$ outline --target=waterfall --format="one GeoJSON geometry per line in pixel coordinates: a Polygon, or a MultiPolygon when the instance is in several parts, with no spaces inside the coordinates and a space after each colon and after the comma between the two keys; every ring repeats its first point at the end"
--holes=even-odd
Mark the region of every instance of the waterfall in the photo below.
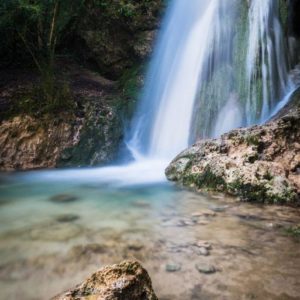
{"type": "MultiPolygon", "coordinates": [[[[279,4],[286,5],[286,1],[276,0],[171,0],[159,35],[141,99],[130,129],[125,136],[125,142],[134,160],[127,164],[102,168],[54,173],[48,173],[43,177],[59,179],[67,178],[77,180],[90,179],[107,184],[126,185],[155,183],[165,181],[164,171],[169,162],[180,152],[197,139],[217,136],[236,127],[263,122],[287,103],[294,87],[289,75],[291,49],[287,49],[288,37],[284,36],[282,27],[284,6],[280,8],[279,4]]],[[[40,172],[35,176],[40,179],[40,172]]]]}
{"type": "Polygon", "coordinates": [[[172,4],[169,12],[166,17],[152,64],[147,79],[140,107],[135,118],[128,141],[128,148],[133,149],[135,158],[138,152],[149,158],[156,158],[171,159],[189,145],[191,127],[194,104],[196,98],[199,82],[201,82],[201,72],[213,39],[213,30],[219,1],[203,0],[191,0],[187,1],[175,0],[172,4]]]}
{"type": "Polygon", "coordinates": [[[235,128],[264,122],[274,111],[281,99],[293,89],[288,74],[290,69],[287,45],[287,39],[284,35],[280,19],[279,0],[233,0],[229,1],[215,0],[173,0],[164,21],[162,29],[147,78],[140,105],[135,116],[131,130],[125,140],[135,159],[148,158],[171,159],[196,139],[218,136],[225,132],[235,128]]]}
{"type": "Polygon", "coordinates": [[[288,74],[288,59],[286,46],[282,28],[279,19],[279,2],[276,0],[252,0],[249,13],[249,34],[247,46],[248,50],[246,64],[247,84],[246,88],[248,93],[246,108],[247,108],[247,125],[257,122],[258,120],[262,122],[266,120],[280,99],[284,97],[290,86],[288,74]]]}

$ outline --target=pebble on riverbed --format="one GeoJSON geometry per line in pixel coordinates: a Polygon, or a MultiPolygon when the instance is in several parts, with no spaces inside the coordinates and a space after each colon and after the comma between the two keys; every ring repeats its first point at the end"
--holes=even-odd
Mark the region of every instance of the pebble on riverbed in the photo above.
{"type": "Polygon", "coordinates": [[[71,223],[66,223],[64,224],[58,223],[54,224],[52,224],[41,226],[37,226],[30,231],[29,235],[32,240],[58,241],[60,242],[69,240],[79,236],[82,232],[83,229],[79,226],[75,224],[71,223]]]}
{"type": "Polygon", "coordinates": [[[197,255],[206,256],[208,256],[210,254],[208,249],[204,248],[205,247],[201,247],[199,248],[195,248],[195,250],[194,250],[197,255]]]}
{"type": "Polygon", "coordinates": [[[79,199],[80,198],[74,195],[68,194],[59,194],[54,196],[53,196],[48,199],[52,202],[57,203],[66,203],[73,202],[79,199]]]}
{"type": "Polygon", "coordinates": [[[195,246],[199,248],[204,248],[208,250],[212,249],[212,247],[210,243],[206,241],[202,240],[198,240],[198,241],[194,243],[195,246]]]}
{"type": "Polygon", "coordinates": [[[138,200],[133,202],[132,201],[132,205],[136,207],[141,208],[147,209],[151,208],[151,207],[150,203],[147,202],[143,200],[138,200]]]}
{"type": "Polygon", "coordinates": [[[130,241],[127,246],[129,250],[138,251],[142,250],[143,246],[144,247],[143,243],[142,243],[139,241],[130,241]]]}
{"type": "Polygon", "coordinates": [[[65,215],[60,215],[55,218],[56,221],[62,223],[64,223],[73,222],[79,219],[80,217],[78,215],[68,214],[63,214],[65,215]]]}
{"type": "Polygon", "coordinates": [[[215,212],[211,210],[209,210],[203,209],[203,210],[195,212],[192,215],[192,217],[214,217],[216,216],[216,212],[215,212]]]}
{"type": "Polygon", "coordinates": [[[165,270],[168,272],[176,272],[181,270],[181,264],[173,263],[168,263],[167,265],[166,263],[165,270]]]}
{"type": "Polygon", "coordinates": [[[227,205],[223,205],[225,206],[211,206],[210,209],[211,210],[215,212],[223,212],[228,208],[230,207],[227,205]]]}
{"type": "Polygon", "coordinates": [[[212,265],[207,264],[203,263],[199,263],[195,265],[195,266],[198,271],[199,272],[205,274],[212,274],[216,272],[217,271],[215,267],[212,265]]]}

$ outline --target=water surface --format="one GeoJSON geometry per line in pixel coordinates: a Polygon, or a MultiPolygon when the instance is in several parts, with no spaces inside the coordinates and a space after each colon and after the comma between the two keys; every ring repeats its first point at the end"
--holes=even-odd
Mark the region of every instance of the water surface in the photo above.
{"type": "Polygon", "coordinates": [[[149,272],[159,299],[281,299],[300,299],[300,265],[299,240],[287,235],[285,229],[300,223],[299,211],[292,208],[256,206],[237,202],[236,198],[230,198],[220,194],[199,194],[179,189],[170,184],[166,183],[143,186],[113,188],[108,185],[94,182],[67,180],[59,182],[49,181],[24,181],[18,177],[2,178],[0,189],[0,299],[46,299],[77,284],[102,266],[133,258],[140,260],[149,272]],[[213,274],[203,274],[197,270],[196,265],[200,266],[213,265],[217,271],[213,274]],[[208,256],[200,255],[198,245],[205,241],[211,245],[208,256]],[[69,202],[55,202],[52,197],[62,194],[72,196],[69,202]],[[169,272],[165,269],[168,264],[181,269],[175,272],[169,272]]]}

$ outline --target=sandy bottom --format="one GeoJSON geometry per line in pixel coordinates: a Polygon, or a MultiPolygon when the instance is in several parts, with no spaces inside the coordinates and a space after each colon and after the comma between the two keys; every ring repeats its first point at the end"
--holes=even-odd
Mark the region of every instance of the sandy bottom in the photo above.
{"type": "Polygon", "coordinates": [[[232,299],[279,299],[300,299],[300,240],[285,233],[287,228],[300,224],[300,211],[292,208],[282,207],[266,207],[240,203],[235,199],[219,194],[198,194],[178,189],[169,184],[138,187],[113,189],[93,183],[66,182],[60,183],[25,183],[2,180],[0,187],[0,299],[47,299],[79,283],[92,273],[106,264],[118,263],[125,259],[135,258],[142,262],[152,278],[154,289],[160,300],[232,299]]]}

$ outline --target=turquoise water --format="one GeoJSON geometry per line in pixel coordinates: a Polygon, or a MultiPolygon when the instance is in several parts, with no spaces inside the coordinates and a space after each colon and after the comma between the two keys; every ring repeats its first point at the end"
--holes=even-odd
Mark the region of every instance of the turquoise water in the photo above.
{"type": "Polygon", "coordinates": [[[154,287],[159,299],[300,299],[300,269],[299,240],[286,234],[286,229],[300,223],[299,211],[293,208],[279,207],[265,207],[246,204],[220,194],[196,193],[180,189],[168,183],[127,187],[111,187],[107,184],[97,184],[94,180],[81,182],[67,179],[58,181],[40,180],[27,180],[27,176],[12,175],[1,179],[0,194],[0,299],[47,299],[75,285],[106,264],[118,263],[123,260],[132,258],[140,260],[147,269],[153,281],[154,287]],[[200,273],[195,267],[200,264],[212,264],[218,272],[208,275],[200,273]],[[196,244],[203,240],[212,245],[208,256],[200,255],[196,244]],[[179,271],[172,273],[166,270],[167,263],[181,266],[179,271]],[[59,194],[70,202],[55,202],[53,198],[59,194]]]}

